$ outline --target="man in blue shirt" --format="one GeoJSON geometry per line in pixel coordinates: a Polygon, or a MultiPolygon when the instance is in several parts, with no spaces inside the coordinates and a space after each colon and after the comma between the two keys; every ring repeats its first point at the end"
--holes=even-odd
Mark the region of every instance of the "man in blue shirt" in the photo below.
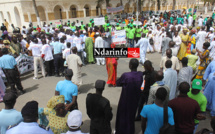
{"type": "Polygon", "coordinates": [[[65,69],[65,80],[63,81],[59,81],[57,84],[56,88],[55,95],[64,95],[65,99],[66,106],[66,110],[71,111],[75,109],[78,109],[77,102],[78,89],[77,85],[73,84],[71,80],[73,75],[73,71],[71,69],[67,69],[66,71],[65,69]]]}
{"type": "Polygon", "coordinates": [[[17,88],[21,91],[21,94],[23,94],[26,92],[23,89],[20,78],[20,74],[18,70],[16,64],[17,66],[17,63],[14,57],[8,54],[9,52],[7,48],[3,48],[2,51],[3,56],[1,57],[0,58],[0,68],[2,68],[4,73],[5,73],[7,80],[10,86],[12,91],[16,93],[17,93],[15,86],[16,84],[17,88]]]}
{"type": "Polygon", "coordinates": [[[54,53],[54,59],[55,73],[56,73],[55,76],[57,77],[61,76],[59,74],[60,71],[63,75],[63,63],[64,65],[62,54],[64,48],[64,44],[62,43],[64,43],[64,39],[62,38],[60,39],[60,43],[58,38],[55,38],[55,42],[50,44],[52,47],[53,45],[54,53]]]}
{"type": "Polygon", "coordinates": [[[6,132],[6,134],[53,134],[53,132],[47,127],[40,125],[37,123],[38,119],[38,102],[34,101],[31,101],[27,103],[26,104],[22,109],[21,112],[23,118],[23,122],[19,123],[18,125],[9,127],[9,128],[6,132]]]}
{"type": "MultiPolygon", "coordinates": [[[[142,110],[141,112],[142,120],[142,132],[145,134],[158,134],[160,129],[164,124],[164,111],[163,107],[167,96],[167,92],[165,88],[161,87],[157,90],[156,95],[155,103],[150,105],[145,105],[142,110]],[[147,121],[147,126],[146,124],[147,121]]],[[[173,112],[171,108],[169,106],[168,108],[168,122],[170,125],[174,125],[174,121],[173,112]]]]}
{"type": "Polygon", "coordinates": [[[4,95],[3,99],[5,105],[5,109],[2,109],[1,113],[0,111],[0,120],[1,118],[0,125],[0,132],[1,134],[5,134],[7,129],[10,125],[14,125],[20,123],[23,119],[21,113],[14,109],[13,109],[16,102],[17,96],[12,92],[10,92],[4,95]]]}

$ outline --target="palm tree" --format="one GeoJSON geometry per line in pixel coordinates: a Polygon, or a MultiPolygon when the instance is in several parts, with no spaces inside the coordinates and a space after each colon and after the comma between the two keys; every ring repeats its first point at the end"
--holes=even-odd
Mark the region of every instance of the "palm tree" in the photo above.
{"type": "Polygon", "coordinates": [[[33,5],[37,19],[38,24],[40,27],[40,20],[39,13],[37,9],[36,2],[35,0],[32,0],[33,4],[33,5]]]}

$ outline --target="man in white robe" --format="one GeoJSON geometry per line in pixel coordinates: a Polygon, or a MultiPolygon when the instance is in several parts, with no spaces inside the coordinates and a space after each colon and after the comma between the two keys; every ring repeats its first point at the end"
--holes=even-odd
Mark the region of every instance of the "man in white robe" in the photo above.
{"type": "Polygon", "coordinates": [[[203,26],[203,23],[204,20],[201,15],[200,18],[198,20],[198,26],[201,26],[199,27],[203,26]]]}
{"type": "Polygon", "coordinates": [[[205,27],[203,27],[202,26],[201,31],[199,31],[196,37],[197,42],[196,43],[196,48],[198,48],[202,53],[203,51],[203,45],[205,42],[207,34],[205,30],[205,27]]]}
{"type": "Polygon", "coordinates": [[[143,64],[144,64],[147,50],[148,46],[149,48],[152,53],[153,49],[150,44],[149,41],[149,39],[145,38],[146,36],[145,32],[144,34],[143,32],[142,37],[135,46],[136,47],[140,46],[140,63],[143,64]]]}
{"type": "Polygon", "coordinates": [[[188,19],[188,26],[192,26],[193,20],[192,14],[188,19]]]}
{"type": "MultiPolygon", "coordinates": [[[[95,36],[96,34],[95,44],[95,48],[104,48],[104,40],[100,37],[98,32],[96,32],[95,36]]],[[[98,65],[103,64],[101,65],[105,65],[105,58],[96,58],[97,64],[98,65]]]]}

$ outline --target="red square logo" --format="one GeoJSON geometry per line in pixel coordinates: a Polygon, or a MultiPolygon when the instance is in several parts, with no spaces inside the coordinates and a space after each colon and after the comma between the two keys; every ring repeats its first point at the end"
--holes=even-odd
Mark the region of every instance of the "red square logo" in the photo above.
{"type": "Polygon", "coordinates": [[[128,53],[127,57],[130,58],[140,58],[140,49],[138,48],[126,48],[128,49],[128,53]]]}

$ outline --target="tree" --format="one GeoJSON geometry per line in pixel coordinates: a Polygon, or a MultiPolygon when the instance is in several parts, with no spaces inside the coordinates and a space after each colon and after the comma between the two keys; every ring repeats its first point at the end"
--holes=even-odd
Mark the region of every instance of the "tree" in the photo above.
{"type": "Polygon", "coordinates": [[[39,26],[41,26],[40,21],[39,13],[37,9],[36,2],[35,0],[32,0],[33,4],[33,5],[37,19],[37,22],[39,26]]]}
{"type": "Polygon", "coordinates": [[[175,10],[176,0],[173,0],[173,3],[172,10],[175,10]]]}

